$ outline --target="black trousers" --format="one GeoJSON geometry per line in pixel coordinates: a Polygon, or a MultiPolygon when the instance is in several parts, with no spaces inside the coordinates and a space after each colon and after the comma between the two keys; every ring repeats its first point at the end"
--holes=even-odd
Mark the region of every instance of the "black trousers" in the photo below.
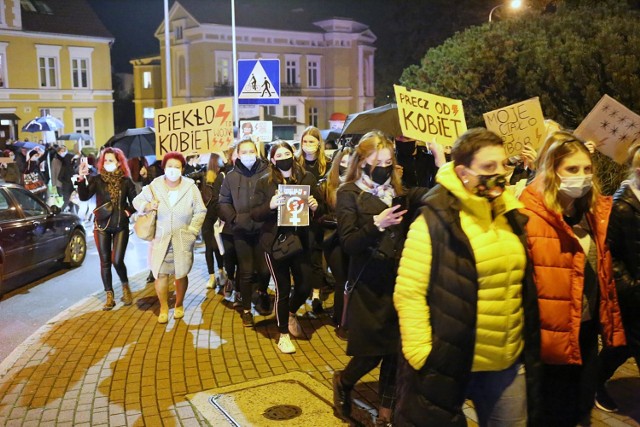
{"type": "Polygon", "coordinates": [[[221,236],[224,248],[223,263],[227,276],[230,280],[235,281],[236,277],[236,270],[238,266],[237,254],[236,254],[233,236],[229,234],[222,233],[221,236]]]}
{"type": "Polygon", "coordinates": [[[324,255],[335,281],[334,303],[333,312],[333,320],[336,325],[342,325],[342,315],[344,307],[344,289],[347,278],[348,268],[348,258],[339,244],[336,244],[332,247],[324,249],[324,255]]]}
{"type": "Polygon", "coordinates": [[[288,319],[289,313],[295,313],[305,302],[308,297],[312,287],[310,279],[312,275],[312,268],[309,259],[309,251],[307,250],[296,255],[284,260],[278,261],[274,260],[269,254],[265,253],[265,259],[272,276],[274,277],[276,288],[276,317],[279,333],[288,333],[288,319]],[[295,284],[292,295],[291,275],[295,284]]]}
{"type": "Polygon", "coordinates": [[[243,308],[246,312],[251,309],[251,298],[254,288],[254,282],[253,278],[255,273],[256,277],[255,284],[256,289],[263,292],[267,292],[270,276],[270,274],[265,262],[264,253],[259,243],[259,234],[252,234],[240,236],[234,235],[234,242],[235,250],[238,262],[238,272],[237,277],[242,298],[243,308]]]}
{"type": "Polygon", "coordinates": [[[205,246],[205,260],[207,264],[208,274],[215,274],[214,255],[219,270],[223,267],[223,257],[219,250],[217,243],[214,236],[213,226],[218,217],[206,215],[201,231],[205,246]]]}
{"type": "Polygon", "coordinates": [[[543,425],[562,427],[562,426],[573,427],[590,414],[593,407],[598,378],[598,320],[590,320],[581,324],[579,341],[582,358],[582,365],[543,365],[542,393],[543,425]]]}
{"type": "Polygon", "coordinates": [[[629,346],[624,346],[620,347],[604,347],[601,351],[598,357],[599,361],[598,382],[598,387],[603,387],[608,380],[612,377],[616,370],[630,358],[633,356],[640,370],[640,349],[629,346]]]}
{"type": "Polygon", "coordinates": [[[129,229],[127,227],[115,231],[94,229],[94,238],[99,255],[101,270],[101,275],[105,291],[113,291],[111,266],[113,265],[122,284],[128,283],[127,269],[124,260],[129,237],[129,229]]]}
{"type": "Polygon", "coordinates": [[[374,369],[381,363],[378,385],[378,390],[380,401],[380,407],[387,408],[393,408],[396,396],[396,379],[398,359],[397,353],[377,356],[353,356],[342,372],[341,379],[343,386],[350,389],[365,375],[374,369]]]}

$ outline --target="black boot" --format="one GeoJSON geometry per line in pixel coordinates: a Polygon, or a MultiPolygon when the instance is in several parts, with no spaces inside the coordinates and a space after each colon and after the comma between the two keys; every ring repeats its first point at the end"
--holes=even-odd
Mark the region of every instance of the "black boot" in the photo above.
{"type": "Polygon", "coordinates": [[[344,387],[341,380],[342,371],[335,371],[333,377],[333,393],[334,415],[339,418],[346,421],[350,420],[351,410],[351,395],[350,397],[351,388],[344,387]]]}

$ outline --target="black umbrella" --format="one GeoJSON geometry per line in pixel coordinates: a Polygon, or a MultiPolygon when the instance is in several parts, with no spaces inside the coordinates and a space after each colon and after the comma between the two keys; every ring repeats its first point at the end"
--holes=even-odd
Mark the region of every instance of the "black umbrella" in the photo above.
{"type": "Polygon", "coordinates": [[[108,147],[118,148],[122,150],[127,158],[133,158],[154,155],[156,154],[155,129],[151,127],[145,127],[143,128],[137,128],[129,129],[113,136],[108,140],[105,146],[108,147]]]}
{"type": "Polygon", "coordinates": [[[350,114],[347,118],[342,129],[341,135],[361,135],[373,130],[378,130],[392,137],[403,134],[400,125],[397,104],[391,103],[358,113],[350,114]]]}

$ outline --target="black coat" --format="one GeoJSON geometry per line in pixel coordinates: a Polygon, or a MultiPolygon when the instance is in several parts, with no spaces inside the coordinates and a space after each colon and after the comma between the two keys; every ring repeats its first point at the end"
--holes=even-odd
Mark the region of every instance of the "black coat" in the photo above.
{"type": "Polygon", "coordinates": [[[626,182],[615,194],[608,227],[607,240],[612,255],[614,275],[622,318],[628,344],[640,350],[640,202],[626,182]]]}
{"type": "MultiPolygon", "coordinates": [[[[268,253],[271,253],[273,244],[277,235],[287,229],[293,230],[299,237],[305,250],[310,250],[310,244],[308,227],[277,227],[277,209],[270,209],[270,202],[278,187],[278,183],[273,182],[269,182],[269,174],[265,174],[257,182],[254,194],[251,200],[251,215],[254,221],[262,223],[260,237],[260,243],[263,250],[268,253]]],[[[319,198],[315,177],[309,172],[305,171],[303,175],[297,178],[295,185],[309,185],[311,194],[317,201],[319,198]]],[[[314,215],[311,211],[309,215],[314,215]]]]}
{"type": "Polygon", "coordinates": [[[250,170],[249,170],[238,160],[232,170],[226,174],[221,186],[218,206],[220,218],[225,221],[225,225],[230,225],[234,236],[241,236],[249,234],[257,234],[260,230],[262,224],[251,219],[251,198],[254,192],[257,181],[267,171],[267,161],[258,158],[250,170]]]}
{"type": "Polygon", "coordinates": [[[124,228],[128,228],[129,222],[129,217],[136,211],[133,206],[133,200],[136,196],[136,190],[133,181],[128,177],[121,177],[120,184],[120,199],[115,201],[111,200],[106,183],[99,175],[86,177],[84,180],[78,182],[77,190],[80,200],[85,201],[90,199],[95,193],[96,199],[96,207],[98,208],[107,202],[112,201],[112,213],[110,217],[103,212],[103,210],[97,209],[94,211],[95,215],[95,222],[98,227],[116,231],[124,228]]]}
{"type": "Polygon", "coordinates": [[[356,284],[349,300],[347,319],[349,330],[347,354],[353,356],[378,356],[397,353],[399,340],[399,327],[398,318],[393,303],[393,294],[398,263],[406,234],[404,224],[387,227],[383,233],[373,224],[373,217],[389,207],[377,197],[363,191],[353,183],[346,183],[340,187],[337,193],[336,215],[338,233],[343,250],[350,258],[348,273],[348,281],[356,284]],[[355,282],[359,275],[360,279],[355,282]]]}

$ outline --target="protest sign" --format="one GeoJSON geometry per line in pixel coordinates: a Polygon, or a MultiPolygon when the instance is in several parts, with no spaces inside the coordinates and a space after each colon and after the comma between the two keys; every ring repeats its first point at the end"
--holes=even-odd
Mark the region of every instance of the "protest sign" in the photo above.
{"type": "Polygon", "coordinates": [[[621,165],[625,162],[630,145],[640,140],[640,116],[633,112],[611,97],[605,94],[573,133],[585,141],[594,141],[597,150],[621,165]]]}
{"type": "Polygon", "coordinates": [[[308,200],[310,193],[310,185],[284,185],[280,184],[278,187],[279,194],[285,196],[285,203],[278,206],[277,226],[309,226],[309,207],[308,200]]]}
{"type": "Polygon", "coordinates": [[[264,142],[271,142],[273,139],[272,121],[241,120],[240,125],[241,133],[240,131],[239,139],[250,137],[254,140],[258,140],[264,142]]]}
{"type": "Polygon", "coordinates": [[[233,141],[233,131],[232,98],[221,98],[213,100],[181,105],[155,110],[154,119],[156,134],[156,158],[161,158],[170,151],[176,151],[186,154],[192,154],[220,152],[226,149],[233,141]]]}
{"type": "Polygon", "coordinates": [[[404,136],[413,138],[422,141],[435,142],[445,145],[452,145],[459,136],[467,130],[462,101],[448,98],[415,90],[411,90],[399,85],[394,85],[401,128],[404,136]]]}
{"type": "Polygon", "coordinates": [[[535,97],[524,101],[488,112],[483,114],[485,122],[486,128],[500,136],[504,142],[504,146],[507,156],[513,156],[521,153],[525,145],[529,145],[536,150],[544,141],[545,135],[545,124],[539,98],[535,97]]]}

